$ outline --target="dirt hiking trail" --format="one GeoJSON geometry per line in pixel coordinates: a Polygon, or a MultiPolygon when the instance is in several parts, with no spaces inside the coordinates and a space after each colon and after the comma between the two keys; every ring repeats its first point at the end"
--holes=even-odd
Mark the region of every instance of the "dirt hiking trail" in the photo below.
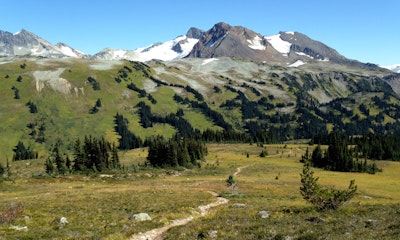
{"type": "MultiPolygon", "coordinates": [[[[129,240],[162,240],[162,234],[168,230],[173,227],[185,225],[194,219],[192,215],[186,218],[172,220],[171,223],[162,227],[153,229],[143,233],[139,233],[131,236],[129,240]]],[[[204,205],[198,206],[200,217],[204,217],[205,216],[209,213],[210,209],[221,205],[228,204],[229,200],[225,198],[219,196],[216,192],[208,191],[210,194],[217,198],[217,201],[204,205]]],[[[248,166],[238,167],[233,175],[236,176],[242,171],[242,169],[250,166],[252,165],[246,165],[248,166]]]]}

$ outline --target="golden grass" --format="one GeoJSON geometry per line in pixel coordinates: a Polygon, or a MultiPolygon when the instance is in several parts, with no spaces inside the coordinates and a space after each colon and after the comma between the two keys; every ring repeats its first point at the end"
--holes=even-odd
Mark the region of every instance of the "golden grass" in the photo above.
{"type": "MultiPolygon", "coordinates": [[[[351,179],[355,179],[358,186],[358,194],[349,204],[334,212],[317,212],[301,198],[299,190],[302,164],[298,161],[309,145],[283,144],[258,146],[246,144],[208,144],[209,153],[200,169],[179,171],[172,169],[138,169],[146,161],[147,149],[137,149],[120,153],[121,162],[129,172],[106,177],[95,175],[76,175],[54,178],[31,178],[44,170],[44,159],[16,162],[12,164],[13,180],[0,183],[1,210],[7,203],[21,202],[29,219],[18,219],[13,225],[29,227],[26,232],[9,229],[10,225],[0,226],[0,239],[56,239],[124,239],[132,234],[163,226],[172,220],[196,214],[197,206],[216,201],[207,191],[214,191],[228,197],[231,201],[225,206],[221,206],[211,210],[210,214],[203,218],[198,217],[188,225],[170,229],[165,235],[170,239],[194,239],[201,233],[207,234],[208,230],[218,230],[218,239],[259,239],[277,237],[281,234],[296,237],[315,236],[305,230],[313,224],[303,219],[315,216],[325,219],[325,223],[313,226],[331,239],[339,239],[346,231],[353,236],[360,236],[367,240],[374,235],[371,229],[362,229],[362,223],[370,218],[380,220],[377,229],[391,226],[389,222],[395,217],[396,210],[390,212],[391,206],[399,210],[400,194],[400,162],[377,161],[377,165],[384,171],[373,175],[367,174],[330,172],[318,169],[313,169],[321,184],[343,189],[347,187],[351,179]],[[241,171],[236,177],[238,188],[238,194],[230,195],[225,184],[225,179],[240,167],[241,171]],[[146,222],[131,222],[128,217],[137,212],[148,212],[153,220],[146,222]],[[269,210],[272,216],[267,220],[262,220],[256,215],[259,210],[269,210]],[[65,216],[70,222],[63,227],[53,221],[65,216]],[[355,229],[348,228],[348,221],[358,220],[355,229]],[[243,203],[247,206],[243,209],[231,207],[235,203],[243,203]],[[262,150],[268,150],[268,156],[264,158],[258,157],[262,150]],[[336,233],[336,228],[342,229],[336,233]]],[[[398,233],[388,230],[386,236],[400,236],[400,232],[398,233]]]]}

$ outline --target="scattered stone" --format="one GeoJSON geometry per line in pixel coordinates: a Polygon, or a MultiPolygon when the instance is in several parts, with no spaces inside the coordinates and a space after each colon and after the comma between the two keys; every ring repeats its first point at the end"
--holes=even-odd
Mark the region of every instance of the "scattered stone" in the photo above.
{"type": "Polygon", "coordinates": [[[321,223],[325,222],[325,219],[313,216],[314,217],[310,217],[306,219],[306,220],[310,222],[321,223]]]}
{"type": "Polygon", "coordinates": [[[52,221],[51,224],[52,225],[54,229],[61,229],[65,227],[65,225],[69,223],[67,219],[68,218],[62,217],[59,219],[57,218],[52,221]]]}
{"type": "Polygon", "coordinates": [[[208,232],[208,236],[213,239],[218,237],[217,236],[218,231],[216,230],[209,230],[208,232]]]}
{"type": "Polygon", "coordinates": [[[28,229],[28,227],[26,226],[21,226],[23,227],[19,226],[10,226],[9,229],[19,231],[27,231],[28,229]]]}
{"type": "Polygon", "coordinates": [[[99,177],[102,178],[113,178],[114,176],[115,175],[107,174],[100,174],[99,177]]]}
{"type": "Polygon", "coordinates": [[[376,226],[377,220],[369,219],[366,221],[365,222],[365,228],[372,228],[376,226]]]}
{"type": "Polygon", "coordinates": [[[151,220],[151,217],[146,213],[137,213],[139,214],[135,214],[129,217],[128,219],[132,221],[139,221],[137,222],[143,221],[147,221],[151,220]]]}
{"type": "Polygon", "coordinates": [[[130,228],[127,224],[123,224],[122,227],[125,231],[126,230],[130,229],[130,228]]]}
{"type": "Polygon", "coordinates": [[[59,222],[61,222],[59,223],[64,225],[69,223],[67,219],[65,217],[61,217],[59,222]]]}
{"type": "Polygon", "coordinates": [[[232,206],[232,207],[237,208],[245,208],[246,206],[246,204],[240,203],[234,203],[232,206]]]}
{"type": "Polygon", "coordinates": [[[259,217],[263,219],[269,218],[270,216],[270,212],[268,211],[266,211],[262,210],[264,211],[259,211],[258,214],[259,217]]]}
{"type": "Polygon", "coordinates": [[[25,221],[29,221],[30,219],[30,217],[26,215],[25,214],[24,219],[25,221]]]}

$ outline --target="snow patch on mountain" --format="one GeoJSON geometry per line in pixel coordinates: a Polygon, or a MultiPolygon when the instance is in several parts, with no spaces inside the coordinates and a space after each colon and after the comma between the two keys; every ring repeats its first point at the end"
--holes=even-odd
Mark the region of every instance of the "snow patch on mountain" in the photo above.
{"type": "Polygon", "coordinates": [[[92,58],[99,60],[121,60],[123,59],[133,61],[137,61],[138,59],[138,55],[134,51],[128,50],[122,50],[110,48],[106,48],[101,51],[93,56],[92,58]]]}
{"type": "Polygon", "coordinates": [[[262,38],[258,37],[260,36],[256,36],[251,40],[248,39],[247,41],[249,44],[248,46],[253,49],[258,50],[265,50],[266,48],[262,43],[262,38]]]}
{"type": "Polygon", "coordinates": [[[302,52],[295,52],[296,54],[301,56],[305,56],[311,59],[313,59],[315,58],[302,52]]]}
{"type": "Polygon", "coordinates": [[[142,48],[138,48],[134,51],[130,50],[121,50],[117,49],[107,48],[96,54],[92,58],[96,59],[107,60],[126,60],[146,62],[155,59],[165,61],[169,61],[182,58],[188,55],[198,41],[198,39],[192,38],[188,38],[185,34],[172,40],[162,43],[153,44],[147,47],[142,48]]]}
{"type": "Polygon", "coordinates": [[[211,58],[209,59],[205,59],[202,63],[201,65],[205,65],[211,62],[219,60],[220,59],[215,58],[211,58]]]}
{"type": "Polygon", "coordinates": [[[73,57],[77,57],[77,56],[72,50],[72,49],[66,46],[61,46],[59,49],[62,53],[68,56],[73,57]]]}
{"type": "Polygon", "coordinates": [[[395,64],[393,65],[385,66],[381,66],[379,67],[385,68],[394,72],[399,73],[400,73],[400,64],[395,64]]]}
{"type": "Polygon", "coordinates": [[[99,60],[94,63],[89,65],[90,68],[96,70],[109,70],[119,65],[121,65],[125,62],[121,61],[117,61],[103,60],[99,60]]]}
{"type": "Polygon", "coordinates": [[[290,53],[290,48],[292,44],[289,42],[282,40],[280,36],[281,36],[281,34],[277,34],[277,35],[270,36],[266,36],[265,39],[271,44],[274,49],[281,53],[282,53],[283,56],[288,56],[289,51],[290,53]]]}
{"type": "Polygon", "coordinates": [[[297,61],[289,65],[288,67],[298,67],[307,63],[302,62],[304,61],[298,60],[297,61]]]}
{"type": "Polygon", "coordinates": [[[145,48],[139,48],[134,51],[138,56],[138,61],[148,61],[154,59],[156,59],[164,61],[168,61],[176,59],[182,58],[189,54],[193,47],[198,41],[198,39],[185,37],[187,36],[185,35],[177,37],[173,40],[168,41],[164,43],[150,46],[145,48]],[[178,52],[172,49],[178,44],[180,45],[180,51],[178,52]]]}
{"type": "Polygon", "coordinates": [[[72,48],[69,46],[63,43],[59,43],[55,45],[56,49],[64,55],[68,57],[72,57],[77,58],[81,57],[85,55],[86,54],[82,52],[72,48]]]}

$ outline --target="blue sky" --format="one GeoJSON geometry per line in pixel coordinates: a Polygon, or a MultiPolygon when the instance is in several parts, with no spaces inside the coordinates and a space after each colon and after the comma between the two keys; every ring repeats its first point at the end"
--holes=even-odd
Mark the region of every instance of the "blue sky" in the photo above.
{"type": "Polygon", "coordinates": [[[315,40],[323,42],[348,58],[383,65],[400,64],[400,58],[400,1],[396,0],[337,0],[333,1],[315,0],[249,0],[245,1],[233,0],[225,1],[211,0],[193,1],[173,0],[169,1],[163,0],[144,1],[128,0],[34,0],[0,0],[1,11],[0,18],[0,29],[9,32],[16,32],[23,28],[53,43],[64,42],[72,47],[87,53],[93,54],[107,47],[133,50],[139,47],[144,47],[156,42],[163,42],[172,39],[181,34],[185,34],[190,27],[197,27],[204,30],[210,29],[215,23],[224,22],[235,26],[240,25],[251,29],[263,35],[273,35],[281,31],[295,31],[303,33],[315,40]]]}

